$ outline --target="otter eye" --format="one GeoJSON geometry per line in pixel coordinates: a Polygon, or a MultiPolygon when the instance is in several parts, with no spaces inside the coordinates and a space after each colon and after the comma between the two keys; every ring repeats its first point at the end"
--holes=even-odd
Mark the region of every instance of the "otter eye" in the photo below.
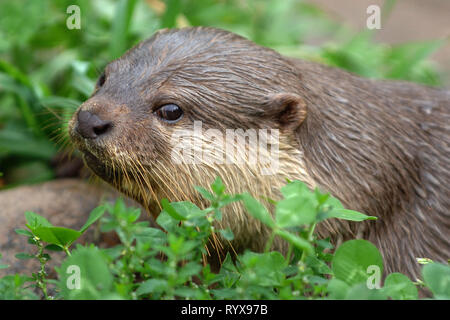
{"type": "Polygon", "coordinates": [[[166,104],[168,105],[164,105],[155,111],[155,114],[162,119],[168,122],[172,123],[177,121],[180,120],[183,114],[183,110],[178,106],[174,104],[166,104]]]}
{"type": "Polygon", "coordinates": [[[100,76],[98,80],[96,85],[98,86],[96,87],[100,87],[103,86],[104,82],[105,84],[106,76],[104,71],[100,76]]]}

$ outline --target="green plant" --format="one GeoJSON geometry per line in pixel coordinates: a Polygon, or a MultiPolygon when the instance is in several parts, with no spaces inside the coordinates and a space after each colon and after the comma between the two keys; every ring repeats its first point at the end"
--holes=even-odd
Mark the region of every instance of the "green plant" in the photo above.
{"type": "Polygon", "coordinates": [[[436,299],[450,299],[450,266],[428,261],[423,270],[423,280],[420,284],[414,283],[404,275],[397,273],[388,275],[382,288],[379,277],[383,270],[382,258],[376,247],[366,240],[352,240],[345,242],[334,251],[332,246],[327,239],[317,239],[314,231],[316,225],[327,219],[345,219],[355,221],[374,219],[361,213],[344,209],[338,200],[317,190],[311,191],[300,181],[288,182],[281,190],[283,198],[276,203],[273,217],[259,201],[247,194],[227,195],[221,180],[217,179],[211,186],[210,191],[201,187],[196,188],[212,205],[202,210],[190,202],[176,202],[160,201],[163,209],[157,220],[161,229],[149,227],[148,221],[139,221],[140,210],[126,207],[121,199],[114,204],[105,204],[94,210],[83,228],[77,230],[55,227],[37,214],[27,213],[27,230],[16,231],[29,238],[29,242],[39,248],[39,252],[35,257],[44,265],[43,257],[50,258],[44,250],[63,250],[68,255],[57,269],[58,280],[46,279],[46,272],[39,272],[29,277],[21,275],[9,276],[0,279],[0,297],[6,299],[37,298],[25,285],[32,285],[40,289],[44,298],[67,299],[387,299],[418,299],[418,285],[428,287],[436,299]],[[223,262],[219,272],[213,273],[206,259],[208,252],[207,245],[211,238],[219,236],[230,241],[233,237],[231,230],[216,230],[214,222],[221,219],[221,208],[235,201],[242,201],[248,212],[272,229],[273,236],[280,236],[291,245],[286,257],[276,251],[270,251],[270,239],[265,252],[259,253],[247,251],[234,257],[228,254],[223,262]],[[121,243],[108,249],[101,249],[93,245],[79,245],[71,249],[71,244],[93,223],[99,219],[104,232],[115,231],[121,243]],[[48,297],[46,285],[54,286],[55,297],[48,297]],[[79,279],[74,281],[73,265],[77,267],[79,279]],[[80,285],[78,290],[74,284],[78,281],[80,285]],[[110,214],[100,218],[106,211],[110,214]]]}
{"type": "Polygon", "coordinates": [[[44,252],[45,250],[56,251],[63,251],[69,256],[71,255],[69,249],[72,243],[80,237],[87,229],[91,225],[103,215],[105,208],[99,207],[93,210],[88,220],[85,224],[79,231],[67,228],[53,226],[48,220],[32,212],[26,212],[25,215],[27,223],[26,225],[29,230],[21,229],[16,229],[15,233],[28,237],[28,243],[35,245],[38,249],[37,255],[33,255],[26,253],[20,253],[16,254],[16,258],[21,259],[37,259],[40,264],[40,269],[37,273],[33,273],[31,279],[35,281],[35,286],[41,290],[45,299],[49,299],[47,291],[47,274],[45,270],[46,263],[51,259],[50,255],[44,252]]]}

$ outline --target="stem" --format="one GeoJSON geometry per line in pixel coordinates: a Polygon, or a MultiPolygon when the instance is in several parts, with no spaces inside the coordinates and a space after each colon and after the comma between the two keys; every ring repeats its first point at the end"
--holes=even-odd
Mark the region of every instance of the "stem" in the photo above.
{"type": "Polygon", "coordinates": [[[289,265],[291,258],[291,257],[293,250],[293,246],[294,245],[290,244],[289,245],[288,251],[286,257],[287,265],[289,265]]]}
{"type": "Polygon", "coordinates": [[[317,223],[314,223],[311,227],[308,233],[308,239],[307,239],[310,243],[313,239],[313,234],[317,223]]]}
{"type": "Polygon", "coordinates": [[[125,251],[123,254],[121,259],[123,263],[123,265],[121,269],[121,280],[120,278],[121,283],[126,284],[132,284],[134,280],[134,271],[130,266],[131,257],[132,257],[134,253],[132,249],[132,244],[133,242],[130,230],[127,228],[123,228],[124,236],[121,240],[125,247],[125,251]]]}
{"type": "MultiPolygon", "coordinates": [[[[307,239],[308,242],[311,242],[313,239],[314,228],[315,229],[317,223],[313,223],[310,228],[308,232],[307,239]]],[[[303,250],[302,255],[300,261],[304,262],[304,261],[306,257],[306,252],[304,251],[303,250]]]]}
{"type": "Polygon", "coordinates": [[[44,248],[41,241],[39,240],[38,239],[37,244],[39,251],[37,257],[40,263],[40,270],[37,275],[38,278],[36,282],[37,287],[39,287],[42,291],[46,300],[50,300],[47,293],[46,280],[45,264],[47,263],[47,259],[43,256],[44,254],[44,248]]]}
{"type": "Polygon", "coordinates": [[[67,247],[62,248],[64,249],[64,251],[67,255],[68,256],[69,256],[70,258],[71,254],[67,247]]]}
{"type": "Polygon", "coordinates": [[[270,249],[272,245],[275,235],[275,230],[272,230],[272,232],[268,241],[265,248],[265,252],[269,252],[270,249]]]}

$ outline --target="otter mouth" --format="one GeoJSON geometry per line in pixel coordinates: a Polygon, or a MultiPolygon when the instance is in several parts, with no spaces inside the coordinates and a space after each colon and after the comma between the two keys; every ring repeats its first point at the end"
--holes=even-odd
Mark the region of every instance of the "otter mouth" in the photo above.
{"type": "Polygon", "coordinates": [[[153,194],[157,187],[153,182],[143,175],[140,169],[142,165],[131,157],[120,153],[116,154],[109,151],[109,148],[115,149],[114,145],[106,145],[105,141],[88,139],[81,137],[72,125],[70,132],[72,142],[75,148],[79,150],[86,166],[91,170],[93,174],[109,184],[113,187],[127,196],[135,200],[145,207],[153,206],[154,200],[150,199],[148,195],[153,194]],[[140,164],[139,168],[136,164],[136,162],[140,164]],[[151,189],[151,193],[146,191],[151,189]]]}
{"type": "Polygon", "coordinates": [[[105,163],[92,153],[86,150],[81,150],[83,155],[84,160],[87,166],[98,176],[102,179],[109,183],[113,184],[117,182],[121,175],[121,172],[112,168],[113,167],[105,163]]]}
{"type": "MultiPolygon", "coordinates": [[[[153,199],[148,198],[149,192],[143,192],[144,186],[139,182],[138,178],[129,171],[124,168],[118,168],[108,163],[106,163],[89,151],[83,150],[82,152],[85,163],[93,172],[96,175],[127,196],[133,199],[139,203],[150,212],[148,208],[153,208],[151,212],[159,212],[157,202],[153,199]]],[[[155,190],[155,185],[151,187],[155,190]]]]}
{"type": "Polygon", "coordinates": [[[104,153],[98,145],[94,145],[85,139],[83,139],[74,129],[70,130],[71,136],[72,141],[74,145],[81,153],[85,163],[93,172],[96,175],[105,181],[113,185],[116,183],[121,176],[121,172],[113,167],[114,166],[104,161],[105,157],[100,156],[104,153]]]}
{"type": "Polygon", "coordinates": [[[137,200],[136,196],[133,192],[136,186],[140,185],[136,179],[137,179],[135,175],[138,173],[133,173],[126,168],[122,166],[116,166],[111,163],[103,161],[97,156],[91,152],[86,150],[82,150],[84,160],[87,166],[92,170],[94,174],[101,178],[103,180],[127,195],[137,200]]]}

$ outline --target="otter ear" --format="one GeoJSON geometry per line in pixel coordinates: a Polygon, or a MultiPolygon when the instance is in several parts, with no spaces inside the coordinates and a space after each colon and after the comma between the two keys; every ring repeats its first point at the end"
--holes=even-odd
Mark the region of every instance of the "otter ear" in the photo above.
{"type": "Polygon", "coordinates": [[[287,130],[293,131],[297,129],[302,123],[305,119],[307,114],[307,106],[303,99],[299,95],[290,93],[278,93],[272,95],[268,97],[267,108],[267,114],[271,120],[278,124],[280,130],[287,130]]]}

